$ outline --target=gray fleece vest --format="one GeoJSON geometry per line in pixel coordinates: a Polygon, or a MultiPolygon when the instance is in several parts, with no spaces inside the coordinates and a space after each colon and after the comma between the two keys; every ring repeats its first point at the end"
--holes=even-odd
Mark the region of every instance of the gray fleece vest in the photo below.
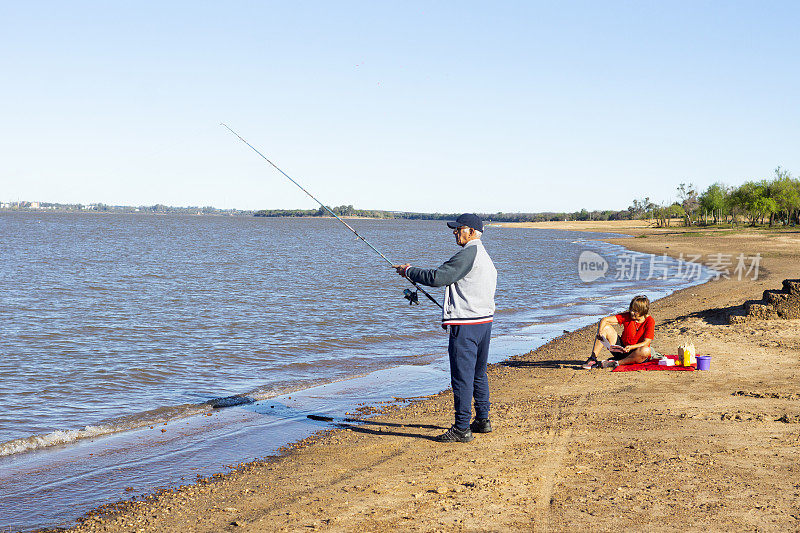
{"type": "Polygon", "coordinates": [[[405,273],[408,278],[419,284],[436,287],[446,286],[443,306],[442,325],[459,325],[487,323],[492,321],[495,308],[494,296],[496,288],[497,272],[480,239],[476,239],[469,242],[455,255],[436,269],[426,269],[410,266],[405,273]]]}

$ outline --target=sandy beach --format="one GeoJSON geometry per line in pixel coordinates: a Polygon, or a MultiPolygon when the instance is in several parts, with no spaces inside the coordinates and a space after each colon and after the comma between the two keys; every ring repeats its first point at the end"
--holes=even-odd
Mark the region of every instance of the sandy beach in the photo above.
{"type": "Polygon", "coordinates": [[[123,502],[93,511],[73,531],[519,531],[606,531],[627,530],[800,531],[800,320],[751,320],[729,325],[728,314],[741,314],[744,301],[759,299],[765,289],[780,289],[784,278],[799,278],[800,231],[720,230],[657,228],[640,221],[524,224],[531,227],[624,233],[637,237],[613,241],[640,252],[677,257],[699,254],[707,264],[711,254],[760,256],[758,279],[722,278],[675,293],[654,303],[651,310],[656,322],[655,349],[672,354],[683,340],[693,340],[699,353],[712,355],[711,372],[635,372],[585,371],[578,368],[588,355],[595,325],[569,332],[534,351],[490,367],[493,433],[476,436],[470,444],[439,444],[430,440],[452,424],[452,394],[447,391],[404,407],[392,406],[358,426],[340,420],[328,430],[293,446],[271,460],[240,465],[231,472],[134,502],[123,502]]]}

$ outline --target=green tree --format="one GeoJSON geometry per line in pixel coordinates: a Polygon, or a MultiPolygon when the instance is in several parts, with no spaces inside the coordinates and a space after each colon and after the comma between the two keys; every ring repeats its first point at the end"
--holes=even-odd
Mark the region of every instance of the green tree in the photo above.
{"type": "Polygon", "coordinates": [[[653,214],[657,221],[657,225],[660,227],[669,227],[672,218],[681,218],[685,217],[685,211],[679,203],[676,202],[668,206],[664,205],[656,206],[653,210],[653,214]]]}
{"type": "Polygon", "coordinates": [[[769,184],[768,193],[769,197],[775,201],[776,205],[776,210],[770,214],[770,227],[774,222],[775,215],[779,215],[784,224],[788,224],[794,217],[796,211],[800,210],[800,191],[797,180],[792,179],[791,174],[783,169],[779,166],[774,171],[775,179],[769,184]]]}
{"type": "Polygon", "coordinates": [[[744,183],[733,191],[731,195],[731,207],[735,217],[739,212],[749,217],[751,211],[751,207],[753,203],[758,196],[755,183],[750,181],[744,183]]]}
{"type": "Polygon", "coordinates": [[[724,213],[727,213],[729,206],[729,200],[730,192],[728,187],[721,183],[717,182],[709,186],[700,196],[698,200],[702,210],[707,213],[711,213],[715,224],[718,224],[720,219],[724,213]]]}
{"type": "Polygon", "coordinates": [[[685,222],[687,226],[691,225],[693,222],[692,218],[697,212],[700,206],[696,186],[692,184],[680,183],[677,189],[679,199],[684,212],[685,222]]]}
{"type": "Polygon", "coordinates": [[[333,207],[332,211],[339,216],[351,216],[355,215],[355,208],[351,205],[345,205],[347,206],[342,205],[342,206],[333,207]]]}
{"type": "Polygon", "coordinates": [[[686,218],[687,214],[684,207],[680,203],[675,202],[667,208],[667,215],[671,218],[686,218]]]}
{"type": "Polygon", "coordinates": [[[761,223],[764,224],[764,219],[768,216],[772,217],[779,209],[775,200],[766,196],[760,196],[753,202],[752,210],[758,220],[760,218],[761,223]]]}
{"type": "Polygon", "coordinates": [[[767,216],[777,211],[777,204],[774,199],[769,197],[769,183],[765,180],[758,182],[748,181],[735,190],[731,196],[732,201],[734,206],[738,207],[748,217],[751,226],[755,226],[758,222],[767,216]]]}
{"type": "Polygon", "coordinates": [[[649,196],[641,199],[634,199],[631,206],[630,205],[627,209],[630,219],[643,218],[651,218],[653,215],[653,211],[658,207],[653,203],[651,202],[649,196]]]}

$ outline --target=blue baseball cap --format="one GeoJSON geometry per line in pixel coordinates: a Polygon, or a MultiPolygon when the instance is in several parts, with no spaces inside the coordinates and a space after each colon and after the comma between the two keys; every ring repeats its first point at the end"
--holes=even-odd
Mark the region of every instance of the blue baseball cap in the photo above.
{"type": "Polygon", "coordinates": [[[455,221],[451,221],[447,223],[447,226],[454,229],[460,227],[469,227],[482,232],[484,227],[483,222],[480,217],[472,213],[464,213],[458,217],[455,221]]]}

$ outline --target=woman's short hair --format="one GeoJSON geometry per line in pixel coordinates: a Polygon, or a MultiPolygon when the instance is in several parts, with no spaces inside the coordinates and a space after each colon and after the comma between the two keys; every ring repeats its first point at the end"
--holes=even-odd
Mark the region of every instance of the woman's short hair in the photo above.
{"type": "Polygon", "coordinates": [[[633,298],[630,303],[629,310],[631,313],[635,313],[639,316],[646,316],[649,312],[650,303],[648,298],[644,295],[638,295],[633,298]]]}

